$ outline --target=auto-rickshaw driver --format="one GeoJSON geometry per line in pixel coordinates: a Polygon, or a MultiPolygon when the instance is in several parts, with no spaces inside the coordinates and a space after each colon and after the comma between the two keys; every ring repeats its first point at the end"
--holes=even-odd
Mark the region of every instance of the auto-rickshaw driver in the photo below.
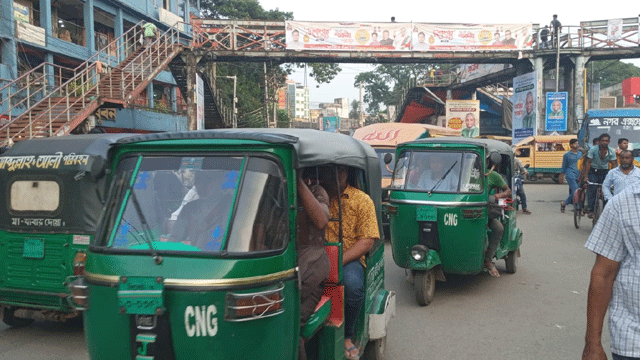
{"type": "MultiPolygon", "coordinates": [[[[491,230],[491,234],[489,237],[489,244],[485,254],[484,266],[491,276],[499,277],[500,275],[493,262],[493,258],[500,242],[504,234],[504,227],[501,221],[502,213],[499,209],[490,207],[488,225],[491,230]]],[[[489,198],[489,202],[495,204],[501,199],[508,199],[511,195],[511,190],[497,170],[500,166],[501,158],[498,153],[493,153],[488,157],[488,162],[491,167],[486,177],[488,192],[495,191],[495,194],[492,195],[493,199],[489,198]]]]}

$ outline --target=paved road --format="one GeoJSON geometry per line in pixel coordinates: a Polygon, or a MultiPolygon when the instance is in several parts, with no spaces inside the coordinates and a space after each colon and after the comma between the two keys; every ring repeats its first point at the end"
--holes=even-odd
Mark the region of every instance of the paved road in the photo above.
{"type": "MultiPolygon", "coordinates": [[[[404,271],[396,266],[387,253],[386,270],[386,286],[397,293],[397,315],[391,325],[388,340],[388,354],[391,359],[579,359],[584,342],[586,304],[589,275],[595,256],[583,247],[592,226],[584,220],[577,231],[573,225],[573,214],[569,211],[562,215],[558,206],[568,192],[568,186],[535,183],[524,185],[532,215],[518,215],[518,223],[524,234],[517,274],[504,274],[504,261],[496,263],[503,276],[494,279],[488,275],[449,277],[447,283],[438,283],[434,300],[428,307],[420,307],[416,304],[412,287],[405,279],[404,271]]],[[[608,331],[604,348],[608,348],[608,331]]]]}
{"type": "MultiPolygon", "coordinates": [[[[579,231],[573,227],[571,211],[564,214],[559,213],[559,203],[569,188],[565,185],[557,185],[534,183],[525,185],[533,215],[518,216],[518,224],[523,229],[524,237],[518,272],[512,275],[504,274],[499,278],[492,278],[486,274],[464,277],[449,276],[447,283],[438,283],[435,299],[429,307],[420,307],[416,304],[412,287],[405,279],[404,271],[393,264],[389,247],[386,256],[386,287],[397,292],[397,317],[392,321],[389,331],[387,355],[389,359],[576,359],[582,351],[585,323],[586,292],[589,280],[589,272],[595,258],[583,245],[591,229],[591,225],[585,222],[579,231]]],[[[87,359],[81,322],[66,324],[37,322],[23,329],[12,329],[0,324],[0,359],[23,359],[27,358],[76,360],[87,359]]],[[[504,261],[497,264],[499,270],[504,271],[504,261]]]]}

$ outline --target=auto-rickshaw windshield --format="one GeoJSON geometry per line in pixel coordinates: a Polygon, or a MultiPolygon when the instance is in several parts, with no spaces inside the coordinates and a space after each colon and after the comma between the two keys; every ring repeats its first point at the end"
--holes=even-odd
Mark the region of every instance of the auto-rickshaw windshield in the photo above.
{"type": "Polygon", "coordinates": [[[103,223],[103,231],[98,243],[116,249],[139,250],[149,250],[149,244],[155,251],[181,251],[246,253],[280,249],[285,246],[288,233],[288,217],[287,196],[283,170],[274,160],[262,157],[246,156],[142,156],[124,158],[118,165],[114,179],[115,183],[110,203],[116,205],[107,209],[103,223]],[[143,222],[148,223],[149,231],[144,231],[143,222]],[[138,202],[140,209],[136,209],[134,199],[138,202]]]}
{"type": "Polygon", "coordinates": [[[449,193],[475,193],[482,192],[482,165],[480,156],[474,152],[414,151],[405,151],[398,156],[391,188],[418,191],[449,193]]]}

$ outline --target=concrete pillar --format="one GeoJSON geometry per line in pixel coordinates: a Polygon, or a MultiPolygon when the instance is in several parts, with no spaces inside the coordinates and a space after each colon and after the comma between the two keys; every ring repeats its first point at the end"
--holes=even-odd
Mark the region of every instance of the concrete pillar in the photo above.
{"type": "Polygon", "coordinates": [[[453,96],[452,98],[452,90],[448,89],[447,88],[446,95],[446,100],[452,100],[453,96]]]}
{"type": "Polygon", "coordinates": [[[576,58],[574,76],[574,97],[575,101],[574,108],[574,119],[568,123],[568,133],[573,134],[577,132],[579,128],[578,125],[578,121],[584,120],[585,108],[585,91],[586,87],[585,80],[585,70],[586,64],[589,58],[586,56],[577,56],[576,58]]]}
{"type": "Polygon", "coordinates": [[[189,0],[185,0],[184,3],[184,22],[187,24],[191,23],[190,22],[190,13],[189,15],[190,2],[189,0]]]}
{"type": "Polygon", "coordinates": [[[91,54],[92,54],[96,51],[95,46],[94,21],[94,0],[86,0],[84,7],[84,17],[85,39],[85,43],[91,54]]]}
{"type": "MultiPolygon", "coordinates": [[[[118,7],[115,14],[114,23],[114,35],[116,39],[123,35],[124,31],[124,26],[123,11],[121,7],[118,7]]],[[[122,40],[120,40],[117,45],[118,49],[117,52],[119,57],[118,61],[120,62],[124,60],[125,56],[124,51],[121,47],[122,47],[122,40]]]]}
{"type": "Polygon", "coordinates": [[[2,58],[1,63],[8,67],[12,77],[15,79],[18,75],[17,60],[17,50],[15,36],[15,21],[13,17],[13,1],[0,1],[0,13],[5,14],[12,14],[9,16],[0,16],[0,32],[8,35],[8,38],[4,38],[0,42],[2,58]]]}
{"type": "Polygon", "coordinates": [[[149,108],[153,109],[153,81],[148,84],[147,86],[147,101],[149,108]]]}
{"type": "Polygon", "coordinates": [[[571,124],[575,122],[575,104],[576,100],[575,95],[575,58],[570,58],[571,63],[566,63],[562,66],[563,70],[564,91],[568,93],[567,106],[566,112],[567,114],[567,130],[566,134],[571,134],[570,130],[571,124]]]}
{"type": "Polygon", "coordinates": [[[45,34],[47,38],[52,36],[52,21],[51,0],[40,0],[40,26],[45,30],[45,34]]]}
{"type": "Polygon", "coordinates": [[[544,59],[538,56],[532,60],[534,69],[533,69],[536,73],[536,100],[537,98],[536,111],[537,135],[544,134],[545,105],[545,98],[543,86],[544,84],[544,59]]]}

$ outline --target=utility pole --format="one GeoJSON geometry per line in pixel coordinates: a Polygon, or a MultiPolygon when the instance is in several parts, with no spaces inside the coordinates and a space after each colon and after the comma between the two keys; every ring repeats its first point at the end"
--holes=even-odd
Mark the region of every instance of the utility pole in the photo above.
{"type": "Polygon", "coordinates": [[[271,124],[269,119],[268,98],[268,88],[267,69],[266,62],[263,63],[264,75],[264,112],[267,125],[267,129],[271,127],[271,124]]]}
{"type": "Polygon", "coordinates": [[[558,29],[555,33],[554,31],[554,35],[556,38],[556,50],[557,48],[556,55],[556,71],[555,92],[557,93],[559,90],[559,71],[560,51],[560,37],[558,33],[556,32],[559,32],[559,27],[558,29]]]}
{"type": "Polygon", "coordinates": [[[360,109],[359,114],[359,124],[361,128],[364,124],[363,103],[362,88],[362,84],[361,82],[357,85],[359,85],[359,105],[360,109]]]}

